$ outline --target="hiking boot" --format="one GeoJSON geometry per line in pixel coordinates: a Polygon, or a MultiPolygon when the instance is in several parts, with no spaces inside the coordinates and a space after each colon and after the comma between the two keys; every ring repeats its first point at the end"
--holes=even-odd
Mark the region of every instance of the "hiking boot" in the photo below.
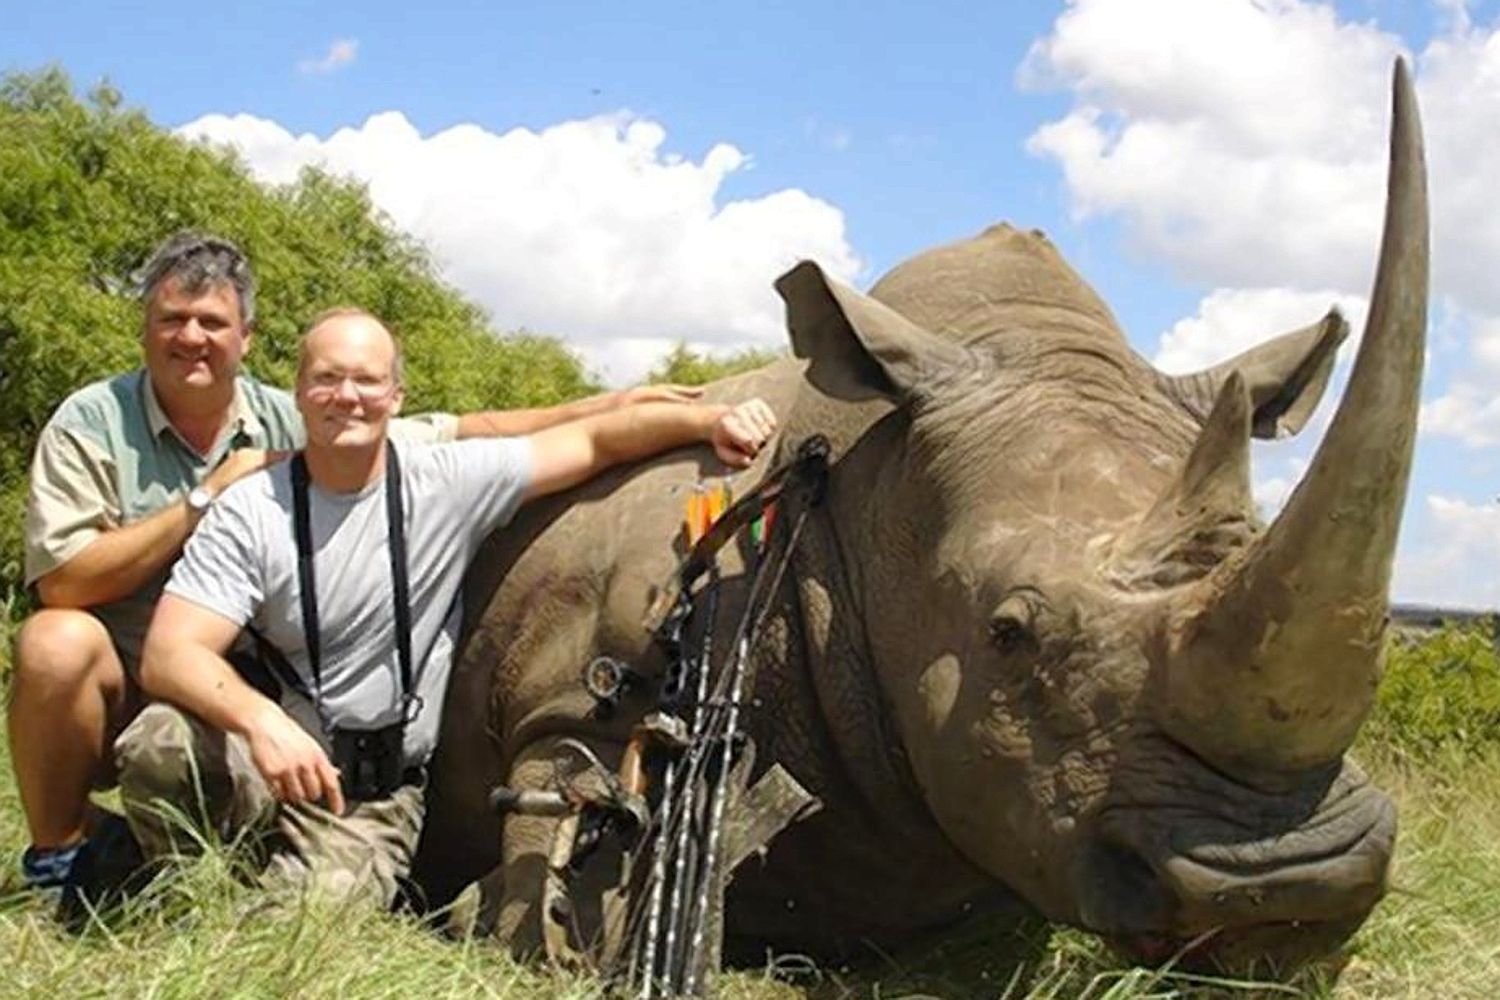
{"type": "Polygon", "coordinates": [[[97,825],[88,839],[83,842],[72,862],[58,905],[58,921],[75,934],[86,928],[92,917],[107,915],[146,886],[155,872],[148,864],[124,817],[109,813],[97,825]]]}

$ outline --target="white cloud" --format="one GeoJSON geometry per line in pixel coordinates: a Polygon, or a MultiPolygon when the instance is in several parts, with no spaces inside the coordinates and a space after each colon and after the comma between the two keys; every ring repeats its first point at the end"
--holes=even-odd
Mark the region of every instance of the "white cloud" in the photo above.
{"type": "MultiPolygon", "coordinates": [[[[1138,247],[1173,264],[1186,279],[1213,285],[1365,290],[1374,264],[1383,205],[1391,62],[1404,49],[1400,39],[1370,23],[1340,23],[1332,6],[1289,0],[1074,0],[1048,36],[1033,46],[1019,74],[1023,85],[1067,87],[1075,99],[1069,114],[1038,129],[1028,141],[1031,152],[1056,160],[1062,169],[1075,216],[1117,216],[1138,247]]],[[[1492,262],[1500,258],[1500,213],[1494,212],[1490,179],[1500,173],[1500,131],[1475,125],[1500,119],[1500,30],[1474,28],[1462,3],[1447,2],[1449,29],[1432,40],[1417,61],[1432,200],[1435,287],[1471,305],[1500,314],[1500,284],[1492,280],[1492,262]]]]}
{"type": "Polygon", "coordinates": [[[1252,492],[1255,505],[1262,518],[1267,521],[1272,520],[1288,498],[1295,484],[1293,480],[1280,476],[1272,476],[1265,479],[1258,479],[1253,483],[1252,492]]]}
{"type": "Polygon", "coordinates": [[[1470,309],[1500,316],[1500,283],[1494,280],[1495,261],[1500,260],[1500,213],[1495,212],[1493,178],[1500,174],[1500,131],[1489,125],[1500,120],[1500,28],[1486,30],[1473,29],[1435,39],[1421,58],[1421,92],[1433,204],[1434,281],[1439,293],[1453,295],[1470,309]]]}
{"type": "Polygon", "coordinates": [[[1434,265],[1439,290],[1453,297],[1460,327],[1468,332],[1469,361],[1444,394],[1423,407],[1422,429],[1429,434],[1455,438],[1472,449],[1500,445],[1500,283],[1494,280],[1494,269],[1500,258],[1500,213],[1495,213],[1491,179],[1500,171],[1500,133],[1475,124],[1500,119],[1500,31],[1485,32],[1471,27],[1466,6],[1455,2],[1457,29],[1432,43],[1425,60],[1424,96],[1431,96],[1444,113],[1428,116],[1427,130],[1432,184],[1436,192],[1434,265]]]}
{"type": "Polygon", "coordinates": [[[1418,544],[1404,546],[1398,557],[1395,574],[1397,599],[1446,606],[1485,608],[1500,607],[1500,574],[1495,574],[1495,566],[1500,563],[1500,503],[1477,505],[1458,498],[1435,494],[1425,497],[1426,537],[1417,539],[1418,544]]]}
{"type": "MultiPolygon", "coordinates": [[[[1470,449],[1500,446],[1500,317],[1469,314],[1457,311],[1457,317],[1447,317],[1450,326],[1462,331],[1466,358],[1443,394],[1423,404],[1419,425],[1423,433],[1430,436],[1454,438],[1470,449]]],[[[1452,339],[1452,330],[1440,327],[1443,339],[1452,339]]]]}
{"type": "Polygon", "coordinates": [[[1059,161],[1077,216],[1111,215],[1122,218],[1129,238],[1148,253],[1172,263],[1187,279],[1213,285],[1352,289],[1364,285],[1376,253],[1383,195],[1388,78],[1400,40],[1371,26],[1340,23],[1331,7],[1284,0],[1075,0],[1047,38],[1033,45],[1020,74],[1023,85],[1063,85],[1074,91],[1074,107],[1064,118],[1041,127],[1028,141],[1031,152],[1059,161]]]}
{"type": "Polygon", "coordinates": [[[320,58],[315,59],[307,58],[299,60],[297,70],[304,75],[326,75],[352,64],[357,56],[359,43],[357,39],[336,39],[330,45],[326,53],[320,58]]]}
{"type": "Polygon", "coordinates": [[[1471,15],[1469,10],[1472,0],[1431,0],[1434,7],[1447,15],[1449,22],[1449,32],[1460,34],[1469,31],[1472,25],[1471,15]]]}
{"type": "Polygon", "coordinates": [[[1342,353],[1348,357],[1361,329],[1367,307],[1364,299],[1331,291],[1303,292],[1282,288],[1260,289],[1219,288],[1200,301],[1197,313],[1176,323],[1161,336],[1154,364],[1163,371],[1181,373],[1207,368],[1279,335],[1310,325],[1323,317],[1331,306],[1338,305],[1353,332],[1342,353]]]}
{"type": "Polygon", "coordinates": [[[400,226],[431,246],[447,278],[489,308],[498,326],[564,335],[614,382],[635,379],[678,339],[726,349],[785,344],[782,305],[770,285],[776,276],[802,257],[812,257],[847,281],[863,266],[846,240],[843,215],[837,208],[798,189],[784,189],[753,199],[723,202],[717,197],[726,176],[748,167],[749,157],[729,143],[716,144],[697,163],[665,149],[666,132],[659,123],[624,113],[499,134],[466,124],[423,136],[400,112],[387,112],[325,138],[293,135],[276,123],[246,115],[209,115],[181,127],[180,133],[236,147],[260,178],[277,183],[292,181],[303,166],[313,164],[367,182],[373,201],[400,226]]]}
{"type": "MultiPolygon", "coordinates": [[[[1216,290],[1203,299],[1198,312],[1162,335],[1158,363],[1180,371],[1224,358],[1258,338],[1281,317],[1300,325],[1302,305],[1361,302],[1373,273],[1383,212],[1391,62],[1407,45],[1373,20],[1341,20],[1334,4],[1287,0],[1071,0],[1048,34],[1033,46],[1017,76],[1023,87],[1064,89],[1072,96],[1069,111],[1032,133],[1027,149],[1058,164],[1074,218],[1108,218],[1139,253],[1171,266],[1181,279],[1216,290]]],[[[1436,32],[1414,61],[1424,126],[1431,198],[1433,321],[1414,497],[1430,493],[1428,506],[1407,511],[1424,528],[1403,536],[1396,590],[1408,598],[1500,604],[1493,569],[1465,553],[1494,551],[1498,512],[1454,500],[1421,476],[1457,465],[1443,453],[1445,436],[1475,447],[1500,446],[1500,285],[1493,273],[1500,256],[1500,212],[1494,211],[1493,180],[1500,172],[1500,103],[1500,19],[1478,25],[1466,0],[1433,0],[1426,6],[1436,32]],[[1415,556],[1419,546],[1445,555],[1415,556]]],[[[1256,481],[1257,501],[1270,503],[1291,479],[1279,470],[1256,481]]]]}
{"type": "MultiPolygon", "coordinates": [[[[1061,166],[1075,215],[1118,217],[1129,239],[1191,280],[1210,285],[1365,291],[1374,266],[1383,204],[1391,63],[1403,43],[1371,23],[1340,23],[1333,7],[1291,0],[1074,0],[1047,37],[1033,45],[1019,74],[1023,85],[1065,87],[1073,92],[1073,109],[1031,135],[1029,149],[1061,166]]],[[[1447,31],[1434,38],[1416,61],[1431,182],[1434,290],[1479,311],[1500,315],[1500,282],[1493,281],[1493,262],[1500,259],[1500,213],[1494,212],[1491,178],[1500,174],[1500,130],[1475,125],[1500,120],[1500,30],[1473,27],[1464,3],[1446,0],[1447,31]]]]}
{"type": "Polygon", "coordinates": [[[1307,471],[1325,427],[1309,426],[1298,437],[1271,441],[1263,440],[1252,440],[1252,496],[1257,512],[1267,524],[1278,515],[1307,471]]]}
{"type": "Polygon", "coordinates": [[[1469,448],[1482,448],[1500,445],[1500,396],[1495,396],[1492,389],[1484,389],[1471,382],[1459,382],[1443,396],[1423,405],[1420,417],[1420,427],[1423,433],[1457,438],[1469,448]]]}

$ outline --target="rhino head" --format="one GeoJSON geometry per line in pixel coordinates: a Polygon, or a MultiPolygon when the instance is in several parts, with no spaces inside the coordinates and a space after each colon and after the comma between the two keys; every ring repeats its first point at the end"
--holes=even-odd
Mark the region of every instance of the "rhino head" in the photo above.
{"type": "Polygon", "coordinates": [[[875,413],[842,438],[829,501],[872,671],[919,794],[946,838],[973,865],[1017,892],[1048,917],[1096,930],[1139,958],[1161,960],[1186,947],[1222,966],[1257,958],[1290,963],[1344,940],[1382,895],[1395,832],[1394,807],[1344,755],[1371,706],[1380,673],[1389,578],[1415,437],[1427,298],[1426,192],[1420,129],[1409,73],[1396,65],[1388,214],[1367,326],[1343,400],[1308,472],[1281,514],[1266,526],[1256,516],[1249,483],[1249,439],[1299,430],[1320,397],[1347,326],[1337,313],[1204,373],[1166,377],[1130,351],[1109,312],[1040,235],[1002,227],[904,263],[863,296],[804,263],[780,280],[793,342],[819,398],[875,413]]]}

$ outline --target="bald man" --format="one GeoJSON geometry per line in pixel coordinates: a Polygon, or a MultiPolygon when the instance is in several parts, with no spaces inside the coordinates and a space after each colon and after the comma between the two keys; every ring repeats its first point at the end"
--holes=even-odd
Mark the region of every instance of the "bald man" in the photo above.
{"type": "Polygon", "coordinates": [[[387,431],[402,402],[400,347],[375,317],[351,309],[331,315],[309,330],[303,342],[295,399],[306,429],[306,449],[290,461],[250,475],[222,494],[187,545],[158,605],[145,640],[140,681],[154,699],[115,744],[126,817],[148,857],[165,855],[194,843],[169,817],[187,814],[227,839],[248,831],[275,834],[266,879],[271,884],[388,904],[408,870],[423,816],[424,767],[434,748],[459,625],[459,592],[465,569],[484,538],[507,523],[522,503],[581,483],[609,466],[693,443],[711,442],[721,461],[746,466],[774,431],[774,415],[759,399],[736,406],[648,403],[546,429],[527,437],[465,441],[420,448],[392,445],[387,431]],[[284,659],[279,690],[263,693],[246,683],[224,657],[244,629],[252,629],[284,659]]]}

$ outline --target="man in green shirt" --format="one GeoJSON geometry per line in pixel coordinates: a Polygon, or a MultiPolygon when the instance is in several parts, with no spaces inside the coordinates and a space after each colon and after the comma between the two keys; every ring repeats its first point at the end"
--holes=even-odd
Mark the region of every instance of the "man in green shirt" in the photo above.
{"type": "MultiPolygon", "coordinates": [[[[41,433],[34,458],[25,521],[25,580],[43,607],[24,622],[18,637],[7,720],[12,758],[32,843],[22,858],[27,883],[39,887],[65,885],[80,857],[88,856],[89,789],[112,784],[110,746],[144,704],[137,681],[141,642],[168,572],[198,520],[227,486],[303,445],[303,426],[291,396],[241,373],[240,364],[252,341],[255,285],[250,265],[238,248],[224,239],[184,231],[164,242],[143,269],[143,368],[87,386],[64,401],[41,433]]],[[[691,400],[698,391],[664,385],[606,394],[552,408],[445,415],[392,422],[397,439],[435,442],[469,437],[521,435],[632,402],[691,400]]]]}

